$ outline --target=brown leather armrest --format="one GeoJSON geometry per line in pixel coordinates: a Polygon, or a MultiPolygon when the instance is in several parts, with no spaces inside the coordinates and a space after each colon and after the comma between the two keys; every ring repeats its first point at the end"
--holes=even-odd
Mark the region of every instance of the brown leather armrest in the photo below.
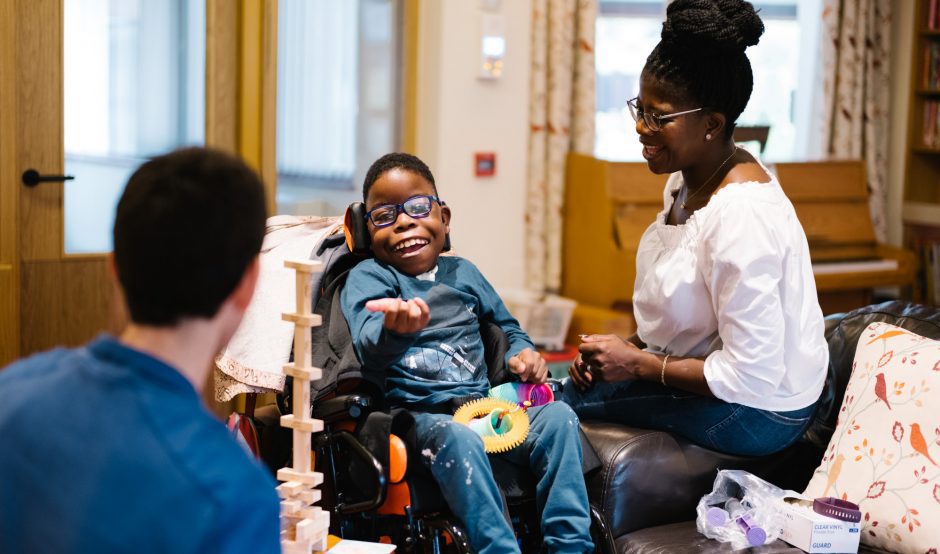
{"type": "Polygon", "coordinates": [[[589,498],[606,517],[614,538],[638,529],[687,520],[695,518],[695,507],[702,496],[711,491],[717,470],[731,468],[755,469],[763,459],[730,456],[699,447],[665,432],[634,428],[620,425],[593,421],[583,421],[582,428],[602,463],[602,468],[586,476],[589,498]]]}
{"type": "MultiPolygon", "coordinates": [[[[640,530],[619,539],[616,543],[616,551],[621,554],[726,554],[734,551],[730,544],[709,539],[698,532],[694,521],[687,522],[640,530]]],[[[747,554],[802,554],[802,550],[791,546],[778,539],[769,544],[760,547],[747,549],[747,554]]]]}

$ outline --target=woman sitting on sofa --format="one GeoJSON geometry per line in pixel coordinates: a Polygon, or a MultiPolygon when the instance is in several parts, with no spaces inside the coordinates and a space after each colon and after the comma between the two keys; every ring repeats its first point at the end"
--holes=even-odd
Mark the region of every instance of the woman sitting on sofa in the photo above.
{"type": "Polygon", "coordinates": [[[670,173],[664,192],[664,208],[645,232],[638,246],[633,304],[638,333],[626,340],[612,335],[584,336],[562,396],[582,419],[597,419],[672,432],[711,449],[739,455],[765,455],[781,450],[797,439],[810,421],[823,386],[828,358],[822,313],[818,303],[806,236],[791,204],[774,175],[746,151],[737,148],[732,138],[735,121],[744,109],[752,91],[753,75],[744,49],[758,42],[764,26],[750,3],[740,0],[677,0],[669,5],[659,44],[651,51],[641,75],[639,96],[628,102],[647,164],[654,174],[670,173]]]}

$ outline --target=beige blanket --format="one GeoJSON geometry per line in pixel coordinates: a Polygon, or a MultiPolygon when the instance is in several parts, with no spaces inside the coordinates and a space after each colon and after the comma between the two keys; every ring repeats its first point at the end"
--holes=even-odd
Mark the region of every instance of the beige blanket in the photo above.
{"type": "Polygon", "coordinates": [[[227,401],[240,393],[280,392],[286,379],[281,369],[288,361],[291,350],[294,325],[281,319],[281,313],[296,312],[294,271],[284,267],[284,261],[290,259],[310,260],[315,249],[323,238],[341,229],[342,217],[308,217],[281,215],[268,218],[260,262],[260,275],[252,301],[238,330],[222,354],[217,357],[214,378],[215,397],[220,401],[227,401]]]}

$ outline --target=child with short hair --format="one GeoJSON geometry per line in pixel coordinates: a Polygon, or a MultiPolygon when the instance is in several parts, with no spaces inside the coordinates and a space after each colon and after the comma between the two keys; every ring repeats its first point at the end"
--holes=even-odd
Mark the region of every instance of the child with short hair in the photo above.
{"type": "MultiPolygon", "coordinates": [[[[481,438],[467,426],[454,422],[444,408],[468,399],[485,397],[490,389],[479,322],[484,318],[500,326],[508,338],[507,366],[522,382],[543,383],[547,378],[547,365],[487,280],[470,261],[456,256],[440,257],[448,237],[451,209],[439,198],[431,171],[421,160],[408,154],[392,153],[377,160],[368,171],[362,190],[373,257],[358,264],[350,273],[340,299],[349,326],[355,350],[362,365],[387,371],[387,400],[392,407],[404,407],[414,412],[418,447],[422,462],[430,469],[452,511],[464,523],[474,552],[519,552],[511,526],[503,516],[503,501],[481,438]]],[[[492,455],[529,468],[537,476],[537,505],[541,509],[543,541],[550,552],[592,552],[588,499],[582,473],[578,419],[566,404],[558,402],[529,409],[530,431],[524,443],[505,453],[492,455]]]]}

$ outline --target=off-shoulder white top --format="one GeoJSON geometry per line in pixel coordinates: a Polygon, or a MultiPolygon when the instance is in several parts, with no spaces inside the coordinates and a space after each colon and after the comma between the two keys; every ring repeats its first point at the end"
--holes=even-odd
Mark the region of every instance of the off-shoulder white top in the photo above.
{"type": "Polygon", "coordinates": [[[818,301],[806,236],[792,205],[774,175],[769,182],[728,183],[682,225],[666,225],[665,218],[683,181],[680,172],[669,177],[664,192],[664,208],[645,232],[638,247],[634,305],[639,337],[653,350],[680,356],[705,357],[704,377],[716,398],[774,412],[800,409],[817,400],[825,379],[828,356],[823,317],[818,301]]]}

